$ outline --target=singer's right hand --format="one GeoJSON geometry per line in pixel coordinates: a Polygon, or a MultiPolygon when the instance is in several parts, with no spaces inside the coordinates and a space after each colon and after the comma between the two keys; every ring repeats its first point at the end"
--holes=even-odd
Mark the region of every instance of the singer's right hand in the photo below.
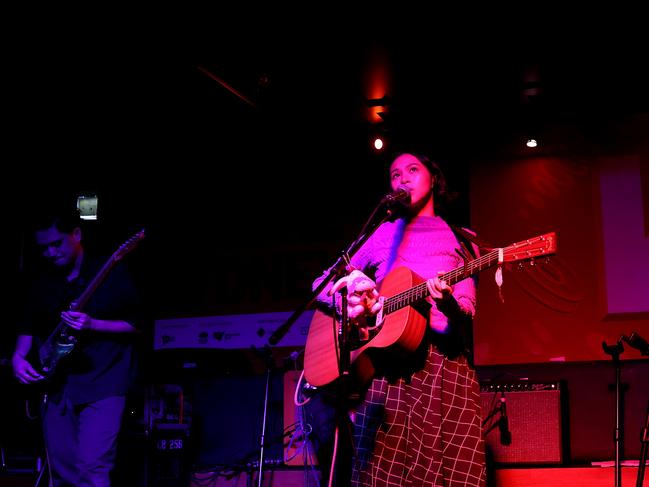
{"type": "Polygon", "coordinates": [[[338,291],[344,287],[347,287],[348,297],[348,302],[347,309],[348,317],[352,323],[361,324],[366,316],[375,316],[380,310],[382,306],[376,286],[375,282],[359,270],[354,270],[349,274],[341,278],[334,284],[329,292],[330,295],[338,291]]]}
{"type": "Polygon", "coordinates": [[[14,372],[14,374],[18,381],[23,384],[29,384],[44,379],[44,376],[38,373],[25,358],[18,354],[14,354],[12,357],[12,365],[14,372]]]}

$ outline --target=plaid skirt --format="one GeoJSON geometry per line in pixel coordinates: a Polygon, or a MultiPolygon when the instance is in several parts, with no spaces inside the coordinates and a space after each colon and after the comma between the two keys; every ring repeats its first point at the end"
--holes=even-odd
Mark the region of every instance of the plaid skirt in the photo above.
{"type": "Polygon", "coordinates": [[[486,483],[485,456],[481,422],[480,391],[475,372],[463,355],[450,359],[430,345],[423,366],[409,376],[391,380],[384,378],[374,379],[362,402],[354,413],[354,440],[355,450],[351,483],[355,487],[365,486],[380,487],[442,486],[446,487],[475,486],[483,487],[486,483]]]}

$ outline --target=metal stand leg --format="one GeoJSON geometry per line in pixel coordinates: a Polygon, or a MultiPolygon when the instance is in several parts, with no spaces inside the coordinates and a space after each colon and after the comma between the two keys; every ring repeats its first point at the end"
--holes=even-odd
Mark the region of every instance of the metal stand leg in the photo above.
{"type": "Polygon", "coordinates": [[[258,487],[262,487],[263,476],[264,454],[265,433],[266,429],[267,416],[268,400],[270,384],[271,369],[270,364],[267,369],[265,392],[264,407],[263,417],[262,428],[260,439],[260,455],[259,462],[258,483],[258,487]]]}
{"type": "Polygon", "coordinates": [[[603,342],[603,348],[606,353],[612,356],[613,361],[615,365],[616,377],[615,383],[616,403],[616,421],[614,437],[615,451],[615,487],[621,487],[621,458],[622,436],[622,423],[621,419],[622,413],[621,400],[621,369],[619,356],[625,350],[620,339],[616,345],[608,345],[603,342]]]}
{"type": "Polygon", "coordinates": [[[644,426],[641,432],[641,443],[642,443],[640,456],[638,470],[637,478],[636,487],[642,487],[643,483],[645,468],[649,446],[649,403],[648,403],[644,426]]]}

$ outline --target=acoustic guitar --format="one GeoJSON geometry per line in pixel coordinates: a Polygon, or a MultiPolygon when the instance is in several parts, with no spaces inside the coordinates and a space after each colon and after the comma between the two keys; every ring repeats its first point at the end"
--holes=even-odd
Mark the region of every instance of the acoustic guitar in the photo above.
{"type": "MultiPolygon", "coordinates": [[[[380,295],[386,296],[383,306],[384,321],[377,326],[369,340],[350,351],[351,371],[340,371],[338,336],[341,324],[331,316],[319,310],[315,312],[310,324],[306,344],[304,360],[304,378],[311,386],[322,387],[333,383],[343,375],[350,372],[353,379],[361,384],[367,383],[374,375],[374,368],[371,355],[377,351],[404,352],[412,352],[417,349],[423,338],[427,325],[427,318],[413,306],[429,296],[426,280],[404,267],[398,267],[388,273],[381,284],[380,295]]],[[[507,247],[495,249],[473,260],[467,260],[462,266],[441,275],[440,279],[451,285],[500,263],[531,260],[556,253],[556,233],[552,232],[515,243],[507,247]]]]}

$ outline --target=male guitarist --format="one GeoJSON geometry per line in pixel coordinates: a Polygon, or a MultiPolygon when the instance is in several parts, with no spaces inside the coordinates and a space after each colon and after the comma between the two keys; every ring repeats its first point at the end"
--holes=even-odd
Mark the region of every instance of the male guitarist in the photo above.
{"type": "Polygon", "coordinates": [[[44,262],[36,266],[25,287],[23,311],[12,361],[15,377],[21,383],[43,388],[45,393],[41,411],[43,432],[51,481],[54,486],[109,486],[111,473],[115,465],[117,445],[127,394],[133,383],[136,366],[136,333],[142,322],[142,308],[135,284],[122,263],[117,264],[105,277],[82,309],[73,305],[95,279],[105,261],[90,255],[84,248],[81,220],[73,204],[45,208],[28,229],[44,262]],[[39,355],[39,349],[48,339],[57,346],[61,342],[67,349],[54,370],[44,370],[39,355]],[[54,329],[60,329],[60,336],[51,336],[54,329]]]}
{"type": "MultiPolygon", "coordinates": [[[[399,321],[413,323],[419,331],[405,332],[410,346],[410,351],[373,349],[367,356],[371,358],[373,372],[361,401],[351,409],[353,439],[351,472],[340,472],[347,452],[337,455],[336,485],[371,486],[484,486],[486,481],[485,460],[482,435],[479,386],[469,358],[467,340],[475,310],[476,278],[468,274],[452,286],[440,278],[440,273],[464,266],[479,249],[464,242],[440,216],[447,194],[445,179],[438,165],[423,155],[405,152],[390,159],[389,176],[394,199],[401,199],[401,191],[409,193],[410,203],[398,218],[382,224],[352,257],[348,274],[326,288],[317,299],[322,306],[332,305],[332,299],[341,297],[338,291],[346,288],[348,297],[347,316],[357,331],[358,348],[365,341],[397,327],[399,321]],[[411,302],[414,298],[413,306],[401,307],[401,302],[411,302]]],[[[325,377],[324,367],[329,361],[315,349],[319,365],[311,375],[316,378],[325,377]]],[[[339,428],[339,451],[348,434],[344,428],[339,428]]],[[[314,289],[329,274],[328,270],[313,283],[314,289]]],[[[310,420],[323,422],[315,412],[310,420]]],[[[336,299],[336,306],[340,314],[340,301],[336,299]]],[[[322,339],[322,344],[327,345],[331,340],[322,339]]]]}

